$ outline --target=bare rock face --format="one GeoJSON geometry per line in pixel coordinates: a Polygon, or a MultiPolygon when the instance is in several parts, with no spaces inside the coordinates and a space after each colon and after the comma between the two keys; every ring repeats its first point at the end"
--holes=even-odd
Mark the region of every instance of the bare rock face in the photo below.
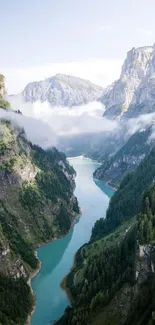
{"type": "Polygon", "coordinates": [[[30,102],[32,103],[37,101],[44,102],[48,102],[52,107],[57,106],[63,106],[70,107],[77,106],[91,102],[97,100],[101,95],[103,91],[101,87],[94,84],[89,81],[79,78],[67,75],[58,74],[42,81],[31,82],[27,85],[21,94],[8,97],[13,106],[13,104],[15,101],[16,97],[19,97],[22,101],[26,102],[30,102]]]}
{"type": "MultiPolygon", "coordinates": [[[[122,67],[120,78],[109,87],[108,87],[101,98],[101,102],[105,105],[106,110],[104,115],[110,118],[115,118],[122,115],[129,110],[129,107],[136,104],[140,102],[139,90],[141,86],[142,82],[148,79],[148,75],[155,69],[152,66],[154,61],[153,56],[154,51],[152,46],[145,47],[133,48],[127,53],[127,57],[122,67]]],[[[142,102],[146,98],[143,94],[142,102]]],[[[150,81],[151,85],[154,81],[150,81]]]]}
{"type": "Polygon", "coordinates": [[[147,71],[138,88],[136,89],[134,99],[129,107],[127,114],[125,114],[125,117],[129,118],[133,116],[137,116],[141,114],[146,114],[150,113],[155,112],[155,46],[154,44],[152,53],[147,65],[147,71]]]}

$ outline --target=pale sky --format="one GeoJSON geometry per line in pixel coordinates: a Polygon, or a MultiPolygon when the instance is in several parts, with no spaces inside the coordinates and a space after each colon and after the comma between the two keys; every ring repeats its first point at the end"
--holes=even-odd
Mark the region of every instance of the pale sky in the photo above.
{"type": "Polygon", "coordinates": [[[57,73],[66,73],[89,79],[94,82],[104,86],[112,82],[119,76],[121,65],[126,56],[126,52],[132,48],[147,45],[153,45],[155,38],[155,21],[154,17],[155,9],[155,0],[43,0],[0,0],[0,38],[1,42],[0,57],[0,73],[3,73],[6,77],[8,93],[20,92],[29,81],[37,80],[52,76],[57,73]]]}

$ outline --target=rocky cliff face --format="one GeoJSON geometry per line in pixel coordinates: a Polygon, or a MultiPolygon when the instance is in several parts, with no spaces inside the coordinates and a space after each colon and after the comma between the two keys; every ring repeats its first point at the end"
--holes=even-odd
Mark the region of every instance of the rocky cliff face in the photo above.
{"type": "Polygon", "coordinates": [[[117,153],[105,160],[101,166],[94,173],[94,177],[98,179],[103,180],[114,187],[118,187],[123,178],[126,174],[131,172],[135,170],[140,163],[150,151],[154,145],[155,141],[149,139],[151,134],[151,127],[149,127],[145,130],[142,130],[133,134],[121,149],[117,151],[117,153]]]}
{"type": "Polygon", "coordinates": [[[129,106],[137,105],[144,101],[148,95],[148,89],[144,92],[139,90],[143,87],[148,87],[148,81],[150,84],[150,88],[152,87],[153,81],[152,79],[154,71],[154,48],[149,46],[147,47],[133,48],[127,53],[127,57],[123,65],[121,73],[120,78],[109,87],[108,87],[101,98],[102,103],[105,105],[106,110],[104,115],[110,118],[115,118],[122,115],[129,110],[129,106]]]}
{"type": "Polygon", "coordinates": [[[150,113],[155,112],[155,46],[154,44],[152,53],[149,60],[147,64],[147,68],[146,73],[141,82],[138,88],[136,89],[134,99],[128,109],[128,111],[124,116],[125,118],[129,118],[134,116],[138,116],[142,114],[146,114],[150,113]]]}
{"type": "Polygon", "coordinates": [[[33,82],[28,84],[20,95],[10,96],[10,100],[13,106],[16,99],[17,98],[25,102],[30,102],[32,103],[37,101],[44,102],[48,102],[52,107],[57,106],[62,106],[71,107],[80,105],[85,104],[89,102],[97,100],[101,95],[103,91],[102,88],[94,84],[89,81],[83,80],[84,79],[66,75],[58,74],[50,78],[40,81],[33,82]]]}

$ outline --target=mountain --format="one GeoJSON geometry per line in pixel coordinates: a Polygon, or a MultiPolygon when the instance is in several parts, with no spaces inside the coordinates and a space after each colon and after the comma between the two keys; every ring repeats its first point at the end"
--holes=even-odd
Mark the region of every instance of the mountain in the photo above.
{"type": "Polygon", "coordinates": [[[154,96],[155,90],[155,44],[154,44],[152,53],[147,65],[147,68],[146,73],[142,80],[142,81],[139,86],[136,90],[135,94],[135,98],[134,100],[129,107],[128,112],[124,115],[125,118],[129,118],[134,116],[136,117],[142,114],[146,114],[150,113],[155,112],[155,94],[154,96]]]}
{"type": "Polygon", "coordinates": [[[119,187],[118,186],[125,175],[135,170],[140,163],[150,151],[153,146],[155,142],[154,140],[149,140],[152,132],[152,128],[148,126],[145,130],[143,129],[133,134],[120,150],[119,150],[113,155],[104,160],[103,164],[94,172],[94,177],[98,179],[102,180],[115,187],[119,187]]]}
{"type": "Polygon", "coordinates": [[[1,120],[0,123],[0,290],[1,294],[0,305],[0,323],[13,325],[17,324],[21,325],[25,324],[27,316],[31,311],[34,303],[30,289],[27,283],[29,276],[38,269],[38,260],[34,253],[34,249],[40,244],[60,236],[68,232],[75,218],[79,212],[77,200],[74,195],[75,182],[74,181],[75,173],[74,169],[70,166],[64,154],[59,152],[54,148],[46,151],[28,141],[25,134],[24,130],[14,123],[6,120],[1,120]]]}
{"type": "Polygon", "coordinates": [[[76,253],[73,266],[68,274],[62,282],[62,287],[66,290],[71,301],[71,306],[67,307],[62,318],[55,324],[60,325],[70,324],[97,325],[103,324],[106,325],[153,325],[154,314],[155,310],[154,302],[155,296],[155,276],[154,272],[155,256],[155,248],[154,244],[155,236],[155,186],[154,182],[155,176],[155,151],[154,147],[141,163],[136,171],[125,177],[121,183],[119,188],[111,199],[107,213],[106,218],[102,218],[95,223],[90,241],[79,249],[76,253]]]}
{"type": "Polygon", "coordinates": [[[24,102],[28,102],[33,103],[37,101],[44,102],[48,102],[52,107],[57,106],[63,106],[70,107],[77,106],[91,102],[97,100],[101,95],[104,90],[100,87],[94,84],[89,81],[79,78],[67,75],[58,74],[42,81],[31,82],[27,85],[21,94],[17,95],[9,96],[9,99],[13,107],[18,99],[18,104],[19,106],[19,101],[24,102]]]}
{"type": "MultiPolygon", "coordinates": [[[[116,81],[110,86],[106,89],[100,99],[105,106],[106,112],[103,114],[109,118],[115,118],[126,113],[132,105],[138,105],[142,102],[144,102],[147,97],[147,89],[144,95],[142,95],[140,90],[143,83],[143,89],[148,87],[148,83],[150,83],[149,89],[153,84],[152,78],[154,73],[154,47],[148,46],[144,46],[146,47],[133,48],[127,53],[127,57],[122,67],[120,78],[116,81]]],[[[136,107],[133,112],[132,117],[136,114],[136,107]]],[[[143,112],[141,109],[141,115],[143,112]]]]}
{"type": "Polygon", "coordinates": [[[5,83],[5,79],[3,75],[1,73],[0,76],[0,108],[7,109],[8,109],[10,105],[9,106],[9,102],[5,100],[6,92],[5,83]]]}

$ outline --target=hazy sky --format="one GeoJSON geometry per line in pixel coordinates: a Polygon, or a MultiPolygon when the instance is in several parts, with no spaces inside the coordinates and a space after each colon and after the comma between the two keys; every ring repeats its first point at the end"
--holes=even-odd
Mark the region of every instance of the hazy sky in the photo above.
{"type": "Polygon", "coordinates": [[[89,79],[97,83],[105,85],[118,77],[121,64],[125,57],[128,50],[134,47],[153,44],[155,37],[155,21],[154,17],[155,9],[155,0],[44,0],[0,0],[0,38],[1,42],[0,59],[0,72],[6,75],[8,92],[17,92],[22,90],[26,83],[30,81],[44,78],[56,73],[68,73],[89,79]]]}

